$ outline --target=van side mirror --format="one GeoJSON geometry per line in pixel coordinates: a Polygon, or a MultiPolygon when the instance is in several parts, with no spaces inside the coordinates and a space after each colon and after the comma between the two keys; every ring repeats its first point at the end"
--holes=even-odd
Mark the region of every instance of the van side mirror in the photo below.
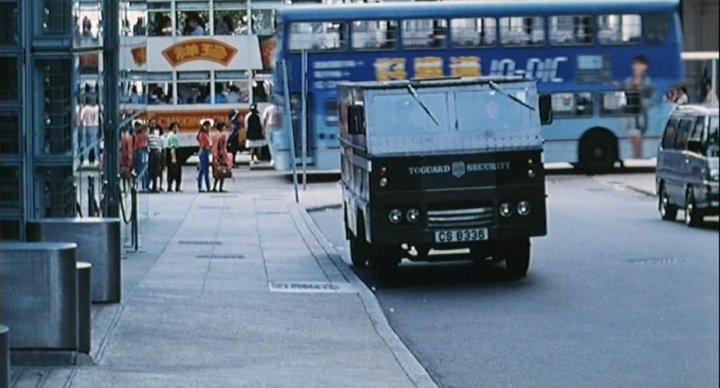
{"type": "Polygon", "coordinates": [[[361,105],[351,105],[347,107],[348,127],[348,131],[350,135],[358,135],[365,134],[365,130],[364,107],[361,105]]]}
{"type": "Polygon", "coordinates": [[[700,154],[702,154],[703,150],[703,146],[701,141],[695,140],[688,140],[687,145],[687,150],[693,152],[700,154]]]}
{"type": "Polygon", "coordinates": [[[552,123],[553,121],[552,100],[550,94],[544,94],[539,96],[539,107],[540,113],[539,111],[540,120],[542,125],[547,125],[552,123]]]}

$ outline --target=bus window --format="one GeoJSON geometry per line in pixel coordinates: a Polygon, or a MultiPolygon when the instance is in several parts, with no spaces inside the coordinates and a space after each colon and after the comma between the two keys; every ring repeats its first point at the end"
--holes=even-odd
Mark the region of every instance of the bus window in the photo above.
{"type": "Polygon", "coordinates": [[[613,92],[605,92],[601,94],[601,114],[609,116],[623,115],[625,113],[627,106],[627,97],[625,92],[621,91],[615,91],[613,92]]]}
{"type": "Polygon", "coordinates": [[[248,80],[249,76],[247,71],[215,71],[215,85],[216,103],[226,103],[230,104],[245,103],[249,102],[248,80]]]}
{"type": "Polygon", "coordinates": [[[270,36],[274,35],[275,31],[275,27],[274,23],[275,17],[275,11],[271,9],[252,9],[252,25],[253,33],[260,36],[270,36]]]}
{"type": "Polygon", "coordinates": [[[511,46],[535,46],[543,44],[544,40],[544,25],[542,17],[505,17],[500,19],[500,34],[501,44],[511,46]]]}
{"type": "Polygon", "coordinates": [[[402,43],[405,48],[431,48],[444,47],[445,45],[447,27],[445,19],[417,19],[413,20],[403,20],[402,25],[402,43]]]}
{"type": "Polygon", "coordinates": [[[171,14],[171,6],[170,2],[163,2],[159,3],[153,2],[148,2],[148,23],[147,34],[150,36],[171,36],[173,30],[171,14]]]}
{"type": "Polygon", "coordinates": [[[198,71],[200,72],[177,72],[177,85],[178,105],[187,104],[194,104],[211,103],[210,82],[209,83],[210,77],[209,72],[198,71]]]}
{"type": "Polygon", "coordinates": [[[662,142],[662,149],[671,149],[672,147],[675,136],[677,125],[677,120],[672,119],[669,120],[667,125],[665,131],[662,142]]]}
{"type": "Polygon", "coordinates": [[[358,50],[392,49],[396,46],[397,34],[397,21],[373,20],[371,21],[355,21],[351,24],[352,28],[352,48],[358,50]]]}
{"type": "Polygon", "coordinates": [[[302,22],[298,23],[292,23],[290,26],[289,48],[294,51],[303,50],[344,50],[346,47],[346,24],[339,22],[302,22]]]}
{"type": "Polygon", "coordinates": [[[631,14],[626,14],[622,15],[606,15],[598,16],[598,40],[600,44],[620,44],[639,43],[641,38],[642,30],[642,20],[639,15],[631,14]]]}
{"type": "Polygon", "coordinates": [[[121,18],[121,36],[143,36],[147,35],[148,22],[145,18],[147,12],[146,3],[128,3],[120,10],[121,18]]]}
{"type": "Polygon", "coordinates": [[[497,41],[497,21],[493,18],[466,18],[462,19],[451,19],[451,31],[452,43],[454,47],[468,47],[491,46],[495,45],[497,41]]]}
{"type": "Polygon", "coordinates": [[[566,117],[592,116],[593,110],[592,93],[588,92],[573,93],[567,92],[569,93],[556,93],[552,94],[552,107],[554,115],[559,118],[566,117]]]}
{"type": "Polygon", "coordinates": [[[201,36],[209,34],[209,22],[208,2],[176,2],[177,14],[176,22],[177,22],[178,35],[189,36],[201,36]]]}
{"type": "Polygon", "coordinates": [[[591,44],[593,39],[593,28],[592,17],[586,15],[582,16],[572,15],[564,15],[562,16],[553,16],[549,18],[549,40],[551,45],[576,45],[591,44]]]}
{"type": "Polygon", "coordinates": [[[244,2],[232,1],[215,1],[214,6],[214,18],[213,23],[215,35],[227,35],[242,34],[247,32],[247,6],[244,2]]]}
{"type": "Polygon", "coordinates": [[[647,43],[656,44],[664,43],[668,30],[668,15],[662,14],[656,14],[654,15],[645,15],[643,23],[644,33],[645,39],[647,43]]]}
{"type": "Polygon", "coordinates": [[[172,104],[173,100],[172,81],[172,73],[166,72],[146,72],[148,104],[158,105],[159,104],[172,104]]]}

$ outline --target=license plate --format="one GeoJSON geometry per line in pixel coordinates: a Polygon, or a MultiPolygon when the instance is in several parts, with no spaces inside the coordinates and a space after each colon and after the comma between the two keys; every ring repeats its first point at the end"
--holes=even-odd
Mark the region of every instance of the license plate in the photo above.
{"type": "Polygon", "coordinates": [[[487,240],[488,236],[487,229],[483,228],[481,229],[468,229],[452,230],[436,231],[434,239],[436,243],[443,243],[466,242],[487,240]]]}

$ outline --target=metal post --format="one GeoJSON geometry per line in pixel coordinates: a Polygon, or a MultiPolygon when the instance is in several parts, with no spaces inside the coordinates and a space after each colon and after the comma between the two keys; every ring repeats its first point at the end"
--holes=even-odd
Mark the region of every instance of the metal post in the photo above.
{"type": "Polygon", "coordinates": [[[139,247],[139,233],[138,229],[137,192],[137,180],[134,178],[131,190],[131,230],[132,242],[135,252],[137,252],[139,247]]]}
{"type": "Polygon", "coordinates": [[[10,387],[10,341],[9,337],[10,333],[8,327],[0,324],[0,388],[6,388],[10,387]]]}
{"type": "Polygon", "coordinates": [[[301,125],[302,133],[301,137],[302,145],[301,143],[302,155],[303,191],[306,191],[307,185],[307,159],[308,155],[307,142],[308,138],[307,129],[307,96],[306,98],[307,90],[307,71],[308,63],[307,50],[302,50],[301,57],[301,62],[302,64],[301,69],[302,73],[301,78],[302,87],[301,98],[301,125]]]}
{"type": "Polygon", "coordinates": [[[120,27],[119,0],[103,0],[103,82],[103,124],[104,154],[104,175],[108,182],[103,209],[103,215],[115,218],[120,216],[119,202],[120,198],[119,191],[119,178],[120,174],[119,167],[119,84],[118,80],[119,68],[119,51],[120,27]]]}
{"type": "Polygon", "coordinates": [[[78,351],[82,353],[89,354],[91,349],[91,309],[92,299],[91,295],[92,277],[91,273],[92,265],[87,262],[76,262],[77,274],[78,310],[78,351]]]}
{"type": "Polygon", "coordinates": [[[295,140],[290,99],[289,87],[288,83],[289,77],[288,72],[287,61],[284,59],[282,63],[283,67],[283,77],[284,99],[284,105],[289,128],[290,150],[290,160],[292,167],[293,180],[296,203],[299,203],[298,182],[297,174],[295,140]]]}
{"type": "Polygon", "coordinates": [[[87,199],[88,201],[88,214],[87,212],[88,217],[95,217],[97,214],[97,210],[95,206],[95,193],[94,176],[89,174],[88,179],[87,199]]]}

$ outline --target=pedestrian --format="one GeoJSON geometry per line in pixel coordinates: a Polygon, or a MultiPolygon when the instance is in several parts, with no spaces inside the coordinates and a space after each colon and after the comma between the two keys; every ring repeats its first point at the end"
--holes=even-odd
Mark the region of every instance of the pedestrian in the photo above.
{"type": "Polygon", "coordinates": [[[210,155],[211,146],[210,142],[209,129],[212,125],[211,119],[204,119],[202,123],[201,127],[196,138],[199,148],[198,157],[199,155],[198,175],[197,180],[199,192],[203,192],[202,187],[202,182],[205,182],[206,191],[210,191],[209,173],[210,155]]]}
{"type": "Polygon", "coordinates": [[[227,150],[230,155],[232,159],[232,164],[229,166],[234,169],[235,165],[236,155],[240,148],[240,111],[237,109],[233,109],[228,113],[228,117],[230,126],[230,134],[228,137],[227,146],[227,150]]]}
{"type": "MultiPolygon", "coordinates": [[[[130,128],[124,129],[121,134],[120,153],[120,168],[122,183],[122,188],[123,192],[127,191],[131,177],[132,179],[133,165],[134,141],[134,137],[130,128]]],[[[137,121],[135,124],[136,127],[141,124],[137,121]]]]}
{"type": "Polygon", "coordinates": [[[149,165],[148,169],[149,175],[149,179],[151,184],[150,191],[155,193],[159,192],[158,179],[162,179],[161,161],[162,145],[162,141],[160,135],[160,130],[155,121],[151,119],[150,124],[150,131],[148,135],[149,161],[149,165]]]}
{"type": "Polygon", "coordinates": [[[246,148],[250,149],[251,157],[250,164],[251,166],[257,163],[260,158],[260,149],[266,145],[265,137],[263,133],[263,129],[257,105],[253,103],[250,107],[250,111],[245,118],[245,126],[247,133],[246,148]]]}
{"type": "Polygon", "coordinates": [[[212,157],[213,177],[214,179],[212,192],[218,191],[218,183],[219,185],[219,191],[224,193],[224,180],[231,176],[231,170],[227,163],[227,139],[224,132],[226,125],[223,121],[219,121],[215,127],[217,132],[212,139],[212,157]]]}
{"type": "Polygon", "coordinates": [[[163,186],[164,176],[166,172],[167,162],[166,152],[167,138],[167,134],[163,127],[157,124],[157,128],[159,129],[161,148],[160,159],[160,163],[158,176],[159,180],[159,190],[160,192],[164,191],[163,186]]]}
{"type": "MultiPolygon", "coordinates": [[[[270,104],[263,110],[261,119],[262,123],[262,127],[266,137],[271,132],[272,128],[276,126],[276,122],[278,121],[277,116],[277,112],[275,104],[270,104]]],[[[269,164],[273,165],[274,161],[271,159],[269,164]]]]}
{"type": "Polygon", "coordinates": [[[623,86],[627,100],[627,113],[630,114],[624,122],[632,146],[634,158],[642,158],[642,138],[646,128],[647,119],[646,113],[655,100],[656,88],[647,73],[649,66],[649,61],[645,56],[640,55],[633,58],[632,63],[632,75],[624,80],[623,86]]]}
{"type": "Polygon", "coordinates": [[[94,97],[86,96],[84,105],[80,111],[80,123],[82,127],[82,132],[84,139],[84,146],[83,157],[81,160],[90,165],[95,165],[99,158],[99,142],[98,138],[100,114],[99,106],[94,97]]]}
{"type": "Polygon", "coordinates": [[[134,141],[134,154],[133,158],[136,177],[140,183],[140,188],[142,192],[147,192],[149,187],[149,175],[147,170],[148,166],[148,140],[146,132],[148,128],[144,125],[138,126],[134,141]]]}
{"type": "Polygon", "coordinates": [[[713,87],[712,82],[709,78],[704,78],[702,82],[701,95],[703,103],[713,105],[718,104],[718,97],[713,87]]]}
{"type": "Polygon", "coordinates": [[[167,177],[167,188],[168,192],[173,192],[173,182],[175,187],[174,191],[178,192],[182,192],[181,188],[182,176],[182,167],[179,158],[179,140],[177,136],[177,133],[179,129],[179,122],[173,122],[170,126],[166,141],[167,177]]]}
{"type": "Polygon", "coordinates": [[[676,88],[675,89],[673,102],[676,104],[681,105],[686,104],[689,102],[689,98],[687,88],[684,86],[680,86],[676,88]]]}

